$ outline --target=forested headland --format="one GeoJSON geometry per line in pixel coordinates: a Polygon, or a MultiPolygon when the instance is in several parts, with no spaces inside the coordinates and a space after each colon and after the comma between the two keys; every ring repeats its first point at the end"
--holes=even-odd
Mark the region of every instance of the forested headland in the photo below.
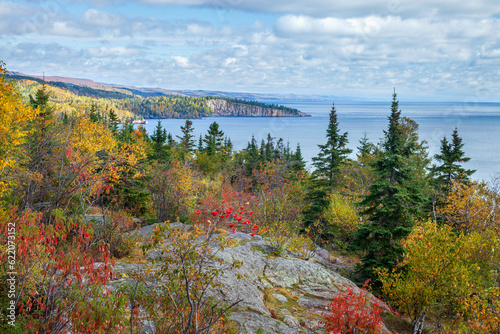
{"type": "Polygon", "coordinates": [[[95,104],[104,117],[112,110],[121,122],[143,119],[154,118],[198,118],[208,116],[308,116],[296,109],[275,104],[268,104],[260,102],[219,96],[189,96],[178,93],[171,95],[164,95],[159,92],[149,92],[145,90],[95,85],[94,87],[52,81],[46,82],[42,79],[23,75],[7,74],[8,78],[15,80],[17,88],[23,96],[33,95],[42,83],[52,91],[50,99],[58,113],[71,114],[95,104]],[[224,101],[215,106],[213,101],[224,101]]]}
{"type": "MultiPolygon", "coordinates": [[[[161,333],[239,333],[229,314],[239,305],[220,302],[209,293],[220,288],[217,278],[242,265],[241,261],[220,259],[217,252],[260,238],[265,242],[269,259],[295,256],[311,262],[316,251],[327,252],[322,266],[332,268],[330,259],[341,255],[357,264],[343,267],[338,271],[382,299],[391,307],[381,308],[381,302],[364,293],[355,294],[350,286],[335,296],[325,313],[316,319],[317,333],[381,333],[382,321],[393,333],[498,333],[500,329],[500,205],[498,184],[471,180],[474,171],[467,168],[468,158],[458,129],[441,139],[440,153],[429,158],[425,142],[419,139],[417,122],[404,116],[394,92],[383,138],[377,144],[363,138],[353,159],[333,104],[324,143],[319,143],[320,153],[312,160],[314,170],[306,170],[300,146],[291,147],[282,139],[268,136],[260,141],[252,138],[245,149],[236,151],[218,123],[213,121],[204,137],[194,138],[192,122],[188,119],[182,128],[182,135],[173,137],[159,122],[151,135],[129,123],[118,125],[120,119],[134,118],[131,99],[101,96],[79,96],[68,90],[38,82],[10,80],[0,75],[0,239],[1,251],[0,292],[0,332],[5,333],[137,333],[150,327],[161,333]],[[121,264],[137,265],[138,271],[118,274],[116,267],[121,264]],[[155,224],[147,238],[133,232],[155,224]],[[250,239],[240,242],[228,237],[239,231],[250,239]]],[[[273,320],[284,323],[289,314],[279,313],[286,305],[302,327],[308,324],[300,315],[298,303],[289,295],[288,302],[279,303],[273,294],[265,293],[263,303],[273,320]]],[[[184,117],[193,117],[206,99],[194,100],[175,96],[180,109],[201,103],[184,117]]],[[[151,104],[150,111],[168,97],[153,97],[141,99],[151,104]]]]}

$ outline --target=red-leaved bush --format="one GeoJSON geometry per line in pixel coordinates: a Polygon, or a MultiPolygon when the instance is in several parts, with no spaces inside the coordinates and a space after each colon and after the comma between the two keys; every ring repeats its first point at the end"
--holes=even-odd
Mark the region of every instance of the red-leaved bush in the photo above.
{"type": "MultiPolygon", "coordinates": [[[[358,334],[362,333],[369,334],[376,334],[381,333],[382,320],[381,315],[382,310],[380,302],[371,300],[367,293],[363,290],[356,294],[351,287],[347,287],[347,291],[337,295],[330,304],[330,310],[328,314],[323,315],[323,319],[321,323],[324,327],[325,334],[358,334]]],[[[363,286],[366,287],[367,283],[363,286]]]]}

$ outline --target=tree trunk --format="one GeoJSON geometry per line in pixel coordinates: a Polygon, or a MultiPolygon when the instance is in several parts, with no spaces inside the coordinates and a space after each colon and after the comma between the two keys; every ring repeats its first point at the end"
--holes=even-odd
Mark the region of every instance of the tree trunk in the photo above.
{"type": "Polygon", "coordinates": [[[413,334],[422,334],[425,318],[427,310],[427,307],[418,317],[415,321],[414,326],[413,334]]]}

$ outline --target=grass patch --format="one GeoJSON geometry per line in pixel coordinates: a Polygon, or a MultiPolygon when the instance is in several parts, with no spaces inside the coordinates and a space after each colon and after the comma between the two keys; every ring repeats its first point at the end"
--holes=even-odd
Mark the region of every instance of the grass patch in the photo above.
{"type": "Polygon", "coordinates": [[[258,245],[251,245],[251,250],[253,251],[257,251],[261,252],[265,254],[266,253],[263,247],[258,245]]]}
{"type": "Polygon", "coordinates": [[[264,303],[266,307],[271,313],[271,314],[276,315],[276,319],[283,321],[285,316],[279,312],[284,309],[288,310],[292,316],[299,320],[300,323],[304,323],[304,319],[310,320],[311,319],[317,319],[318,315],[312,313],[296,302],[300,297],[296,295],[284,288],[274,288],[270,289],[266,289],[263,291],[264,297],[264,303]],[[288,300],[284,303],[280,302],[273,294],[279,294],[285,296],[288,300]]]}

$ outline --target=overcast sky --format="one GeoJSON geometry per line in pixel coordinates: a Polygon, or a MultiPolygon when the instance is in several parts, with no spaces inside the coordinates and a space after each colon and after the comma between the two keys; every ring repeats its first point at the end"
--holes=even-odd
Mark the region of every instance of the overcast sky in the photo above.
{"type": "Polygon", "coordinates": [[[0,56],[9,70],[32,74],[57,75],[91,79],[100,82],[172,89],[195,89],[271,93],[315,94],[360,97],[390,98],[393,87],[406,99],[469,101],[475,102],[500,101],[500,4],[498,0],[320,0],[76,0],[43,1],[28,0],[24,1],[0,1],[0,56]]]}

